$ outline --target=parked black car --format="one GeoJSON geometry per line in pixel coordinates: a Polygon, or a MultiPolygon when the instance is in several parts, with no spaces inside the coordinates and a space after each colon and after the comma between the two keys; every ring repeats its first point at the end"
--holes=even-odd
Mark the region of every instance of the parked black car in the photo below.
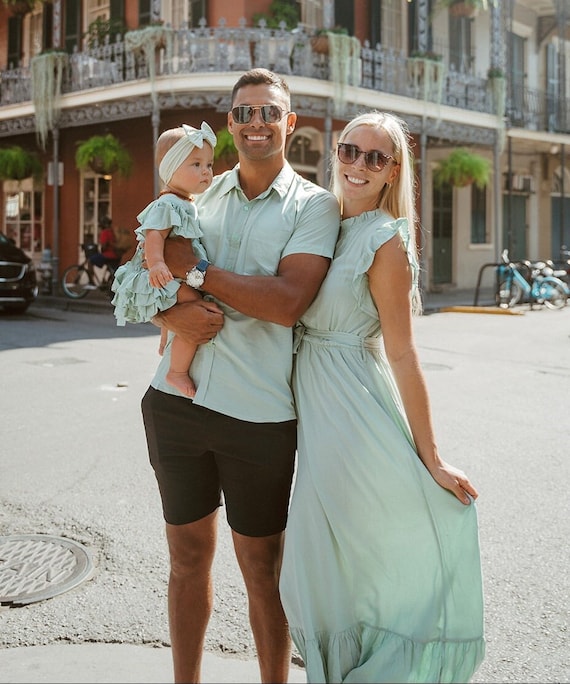
{"type": "Polygon", "coordinates": [[[12,240],[0,232],[0,307],[7,311],[18,313],[23,313],[36,298],[38,294],[38,288],[36,271],[32,261],[12,240]]]}

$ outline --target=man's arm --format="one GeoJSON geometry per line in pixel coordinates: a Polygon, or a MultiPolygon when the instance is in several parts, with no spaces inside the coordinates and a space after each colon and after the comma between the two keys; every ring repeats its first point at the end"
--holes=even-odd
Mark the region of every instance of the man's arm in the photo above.
{"type": "MultiPolygon", "coordinates": [[[[299,253],[286,256],[280,261],[276,276],[241,275],[210,265],[207,270],[203,290],[245,315],[289,327],[294,325],[314,299],[330,265],[330,259],[318,255],[299,253]]],[[[176,277],[185,278],[186,274],[198,261],[193,252],[190,241],[171,237],[165,244],[165,259],[171,271],[176,277]]]]}

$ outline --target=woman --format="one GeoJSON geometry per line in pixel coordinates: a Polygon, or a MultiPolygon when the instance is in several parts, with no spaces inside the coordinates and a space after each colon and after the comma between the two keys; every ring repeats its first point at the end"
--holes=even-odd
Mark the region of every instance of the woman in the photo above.
{"type": "Polygon", "coordinates": [[[405,123],[392,115],[375,112],[356,117],[343,129],[333,164],[332,189],[341,204],[343,222],[333,262],[317,297],[301,320],[293,383],[299,420],[298,471],[287,528],[280,589],[292,636],[305,661],[308,682],[467,682],[484,656],[482,585],[475,500],[477,491],[463,472],[442,460],[436,446],[427,391],[412,335],[412,314],[420,311],[417,287],[418,265],[414,237],[414,185],[409,136],[405,123]]]}

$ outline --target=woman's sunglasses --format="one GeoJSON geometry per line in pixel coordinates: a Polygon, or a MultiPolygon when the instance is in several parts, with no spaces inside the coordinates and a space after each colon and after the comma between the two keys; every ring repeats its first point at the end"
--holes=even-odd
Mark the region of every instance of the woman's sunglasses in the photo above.
{"type": "Polygon", "coordinates": [[[368,169],[373,172],[381,172],[390,161],[397,163],[393,157],[377,150],[366,152],[361,150],[355,145],[344,143],[337,143],[337,151],[338,157],[341,162],[347,164],[354,164],[361,155],[364,155],[365,164],[368,169]]]}
{"type": "Polygon", "coordinates": [[[274,124],[281,120],[284,115],[288,113],[283,110],[279,107],[275,105],[258,105],[256,106],[248,105],[235,106],[231,111],[232,117],[237,124],[246,124],[250,122],[253,117],[255,111],[259,109],[263,122],[269,124],[274,124]]]}

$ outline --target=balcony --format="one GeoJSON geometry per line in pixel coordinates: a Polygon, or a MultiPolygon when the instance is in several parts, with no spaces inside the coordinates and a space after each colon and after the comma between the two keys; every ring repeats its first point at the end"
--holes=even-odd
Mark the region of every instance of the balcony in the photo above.
{"type": "MultiPolygon", "coordinates": [[[[95,88],[182,75],[205,73],[241,71],[258,66],[264,66],[282,74],[332,81],[331,56],[313,50],[312,35],[300,28],[291,31],[264,27],[247,27],[243,19],[239,27],[226,27],[223,20],[215,27],[206,27],[204,20],[199,28],[181,28],[157,27],[154,43],[146,42],[145,49],[134,49],[126,37],[81,51],[76,49],[69,57],[62,85],[62,94],[75,93],[95,88]]],[[[431,60],[424,61],[381,46],[373,48],[366,42],[361,49],[356,68],[349,77],[348,84],[373,91],[428,101],[476,112],[494,113],[493,100],[487,79],[471,73],[445,68],[442,61],[436,69],[431,60]]],[[[507,105],[513,125],[544,131],[559,127],[558,121],[553,125],[552,105],[544,92],[526,91],[517,96],[523,105],[515,111],[507,105]]],[[[31,101],[31,79],[29,67],[19,66],[0,72],[0,107],[31,101]]],[[[107,92],[104,98],[117,99],[117,92],[107,92]]]]}

